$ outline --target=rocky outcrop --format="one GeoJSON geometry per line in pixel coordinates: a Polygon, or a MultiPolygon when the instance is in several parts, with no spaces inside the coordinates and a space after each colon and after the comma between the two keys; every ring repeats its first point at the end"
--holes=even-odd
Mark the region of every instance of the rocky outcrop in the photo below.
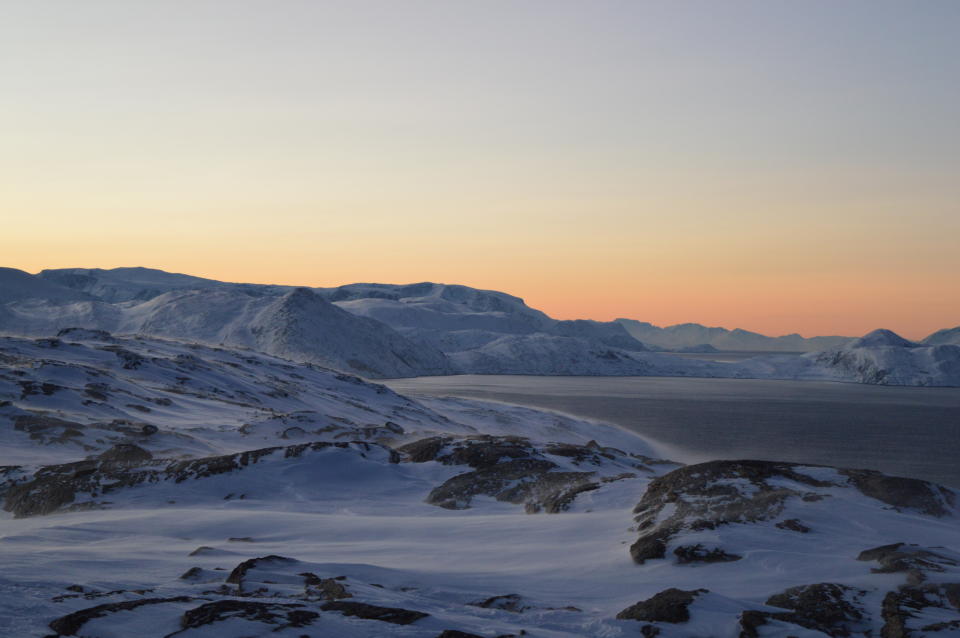
{"type": "Polygon", "coordinates": [[[792,610],[788,613],[774,613],[766,616],[819,631],[831,636],[848,636],[862,632],[869,628],[860,598],[868,592],[843,585],[832,583],[820,583],[790,588],[769,598],[766,602],[767,606],[779,607],[792,610]]]}
{"type": "Polygon", "coordinates": [[[866,496],[883,502],[897,509],[917,510],[926,515],[937,517],[947,516],[956,502],[956,495],[953,491],[923,480],[910,478],[891,476],[875,471],[842,469],[840,473],[848,478],[851,484],[866,496]]]}
{"type": "Polygon", "coordinates": [[[864,561],[876,561],[879,566],[870,570],[875,573],[906,573],[908,584],[916,585],[926,580],[928,572],[943,573],[949,569],[960,566],[960,555],[944,548],[926,548],[900,542],[865,550],[858,555],[857,560],[864,561]]]}
{"type": "MultiPolygon", "coordinates": [[[[745,460],[741,461],[715,461],[679,468],[651,481],[643,497],[633,511],[640,536],[629,551],[636,563],[665,558],[670,544],[680,544],[673,550],[678,562],[710,562],[736,560],[736,554],[719,547],[709,547],[699,543],[679,543],[678,537],[733,524],[756,524],[780,518],[790,501],[816,501],[831,497],[833,489],[851,490],[898,509],[908,509],[934,518],[951,515],[955,496],[952,490],[920,480],[888,476],[868,470],[836,470],[790,463],[745,460]]],[[[776,524],[778,528],[807,533],[808,528],[796,519],[785,519],[776,524]]]]}
{"type": "Polygon", "coordinates": [[[161,482],[180,483],[243,470],[272,457],[280,462],[329,449],[352,450],[361,456],[373,450],[379,450],[393,462],[398,460],[396,453],[381,446],[364,442],[313,442],[284,447],[272,447],[233,454],[181,461],[159,460],[128,461],[124,460],[96,459],[66,464],[42,467],[34,473],[32,480],[15,484],[6,489],[4,509],[18,518],[48,514],[67,507],[89,507],[97,505],[96,497],[141,485],[161,482]]]}
{"type": "Polygon", "coordinates": [[[192,601],[192,597],[184,596],[166,598],[150,598],[128,601],[107,603],[74,612],[56,619],[49,623],[50,628],[54,630],[58,636],[75,636],[87,622],[94,619],[104,617],[117,612],[134,610],[144,606],[174,603],[186,603],[192,601]]]}
{"type": "MultiPolygon", "coordinates": [[[[318,612],[305,609],[303,604],[293,603],[262,602],[243,600],[218,600],[201,605],[186,612],[181,619],[181,631],[199,628],[229,619],[240,619],[252,622],[277,626],[271,631],[280,631],[287,628],[298,628],[310,625],[321,616],[318,612]]],[[[181,632],[175,632],[167,637],[172,638],[181,632]]]]}
{"type": "Polygon", "coordinates": [[[150,452],[134,444],[126,443],[118,443],[96,457],[101,460],[125,463],[136,463],[150,460],[154,457],[150,452]]]}
{"type": "Polygon", "coordinates": [[[618,450],[568,444],[536,447],[523,437],[470,436],[461,438],[449,437],[433,437],[406,444],[397,448],[403,459],[419,463],[433,461],[448,465],[465,465],[476,469],[451,478],[430,492],[425,502],[448,509],[468,509],[473,498],[481,495],[490,496],[500,501],[524,505],[528,513],[558,513],[566,510],[579,494],[598,489],[603,483],[636,476],[628,471],[612,476],[601,476],[600,469],[647,469],[638,459],[618,450]],[[564,471],[561,462],[574,467],[584,466],[590,471],[564,471]]]}
{"type": "Polygon", "coordinates": [[[887,593],[882,602],[881,615],[884,623],[880,633],[880,638],[911,638],[943,632],[944,637],[960,634],[960,582],[939,584],[906,585],[887,593]]]}
{"type": "Polygon", "coordinates": [[[682,590],[675,588],[670,588],[656,594],[652,597],[634,604],[618,613],[616,618],[623,620],[633,620],[647,622],[684,623],[690,620],[689,606],[699,596],[709,592],[705,589],[689,590],[682,590]]]}
{"type": "Polygon", "coordinates": [[[399,608],[378,606],[360,602],[338,600],[325,603],[321,606],[321,610],[338,612],[346,616],[353,616],[358,618],[383,622],[400,625],[407,625],[429,616],[427,613],[399,608]]]}

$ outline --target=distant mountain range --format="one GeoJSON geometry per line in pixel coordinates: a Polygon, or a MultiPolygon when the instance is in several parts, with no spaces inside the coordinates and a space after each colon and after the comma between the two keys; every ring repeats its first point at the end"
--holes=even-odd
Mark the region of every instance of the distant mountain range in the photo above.
{"type": "Polygon", "coordinates": [[[677,351],[707,345],[722,351],[741,351],[812,352],[841,346],[853,339],[851,337],[835,336],[821,336],[805,338],[797,334],[773,337],[740,329],[730,330],[718,327],[708,327],[694,323],[679,324],[662,328],[649,323],[628,319],[616,319],[632,336],[646,344],[673,351],[677,351]]]}
{"type": "Polygon", "coordinates": [[[64,329],[76,327],[252,349],[296,361],[309,362],[371,378],[458,374],[616,375],[787,378],[817,378],[846,381],[916,385],[960,385],[960,371],[954,372],[953,357],[960,357],[960,328],[940,331],[915,344],[883,330],[859,339],[836,336],[804,338],[796,334],[771,337],[743,330],[683,324],[663,328],[627,318],[614,321],[556,320],[509,294],[457,285],[426,283],[403,285],[357,283],[333,288],[314,288],[225,282],[143,268],[45,270],[36,275],[7,268],[0,269],[0,333],[51,337],[64,329]],[[764,353],[807,352],[804,356],[763,356],[734,364],[683,358],[665,352],[712,352],[720,350],[764,353]]]}

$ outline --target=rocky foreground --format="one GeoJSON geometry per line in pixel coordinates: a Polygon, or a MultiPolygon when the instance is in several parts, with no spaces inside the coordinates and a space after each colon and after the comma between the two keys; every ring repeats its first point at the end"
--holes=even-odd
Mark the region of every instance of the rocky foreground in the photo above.
{"type": "Polygon", "coordinates": [[[337,636],[505,637],[724,636],[960,636],[960,502],[955,491],[926,482],[863,470],[743,460],[684,465],[661,459],[650,444],[620,429],[534,410],[459,399],[416,400],[336,372],[245,351],[69,330],[55,339],[0,339],[0,493],[4,511],[0,523],[0,636],[156,637],[337,636]]]}

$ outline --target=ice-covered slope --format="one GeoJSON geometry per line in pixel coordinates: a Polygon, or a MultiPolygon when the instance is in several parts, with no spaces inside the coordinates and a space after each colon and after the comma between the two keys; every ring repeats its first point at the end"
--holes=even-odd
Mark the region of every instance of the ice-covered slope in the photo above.
{"type": "Polygon", "coordinates": [[[758,461],[716,461],[688,467],[656,459],[653,445],[617,428],[523,408],[458,399],[413,400],[350,376],[244,351],[71,330],[57,340],[0,338],[0,426],[7,466],[0,468],[0,636],[70,636],[97,638],[381,637],[460,638],[524,635],[548,638],[755,636],[952,636],[960,626],[960,522],[957,493],[929,483],[866,471],[758,461]]]}
{"type": "Polygon", "coordinates": [[[693,323],[678,324],[666,327],[659,327],[652,324],[631,319],[616,319],[633,336],[644,343],[671,350],[677,350],[704,345],[711,345],[719,350],[732,351],[809,352],[838,347],[851,340],[849,337],[827,336],[804,338],[797,334],[773,337],[740,329],[729,330],[725,328],[705,326],[693,323]]]}

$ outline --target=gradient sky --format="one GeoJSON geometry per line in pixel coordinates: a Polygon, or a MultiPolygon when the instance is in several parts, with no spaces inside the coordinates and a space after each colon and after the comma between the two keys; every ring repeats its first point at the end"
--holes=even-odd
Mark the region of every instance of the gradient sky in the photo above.
{"type": "Polygon", "coordinates": [[[0,4],[0,252],[2,265],[23,268],[147,266],[228,280],[327,286],[359,281],[403,283],[428,280],[504,290],[559,318],[637,318],[662,325],[690,321],[783,334],[859,334],[882,325],[914,338],[960,323],[960,6],[955,0],[761,0],[399,1],[11,0],[0,4]]]}

